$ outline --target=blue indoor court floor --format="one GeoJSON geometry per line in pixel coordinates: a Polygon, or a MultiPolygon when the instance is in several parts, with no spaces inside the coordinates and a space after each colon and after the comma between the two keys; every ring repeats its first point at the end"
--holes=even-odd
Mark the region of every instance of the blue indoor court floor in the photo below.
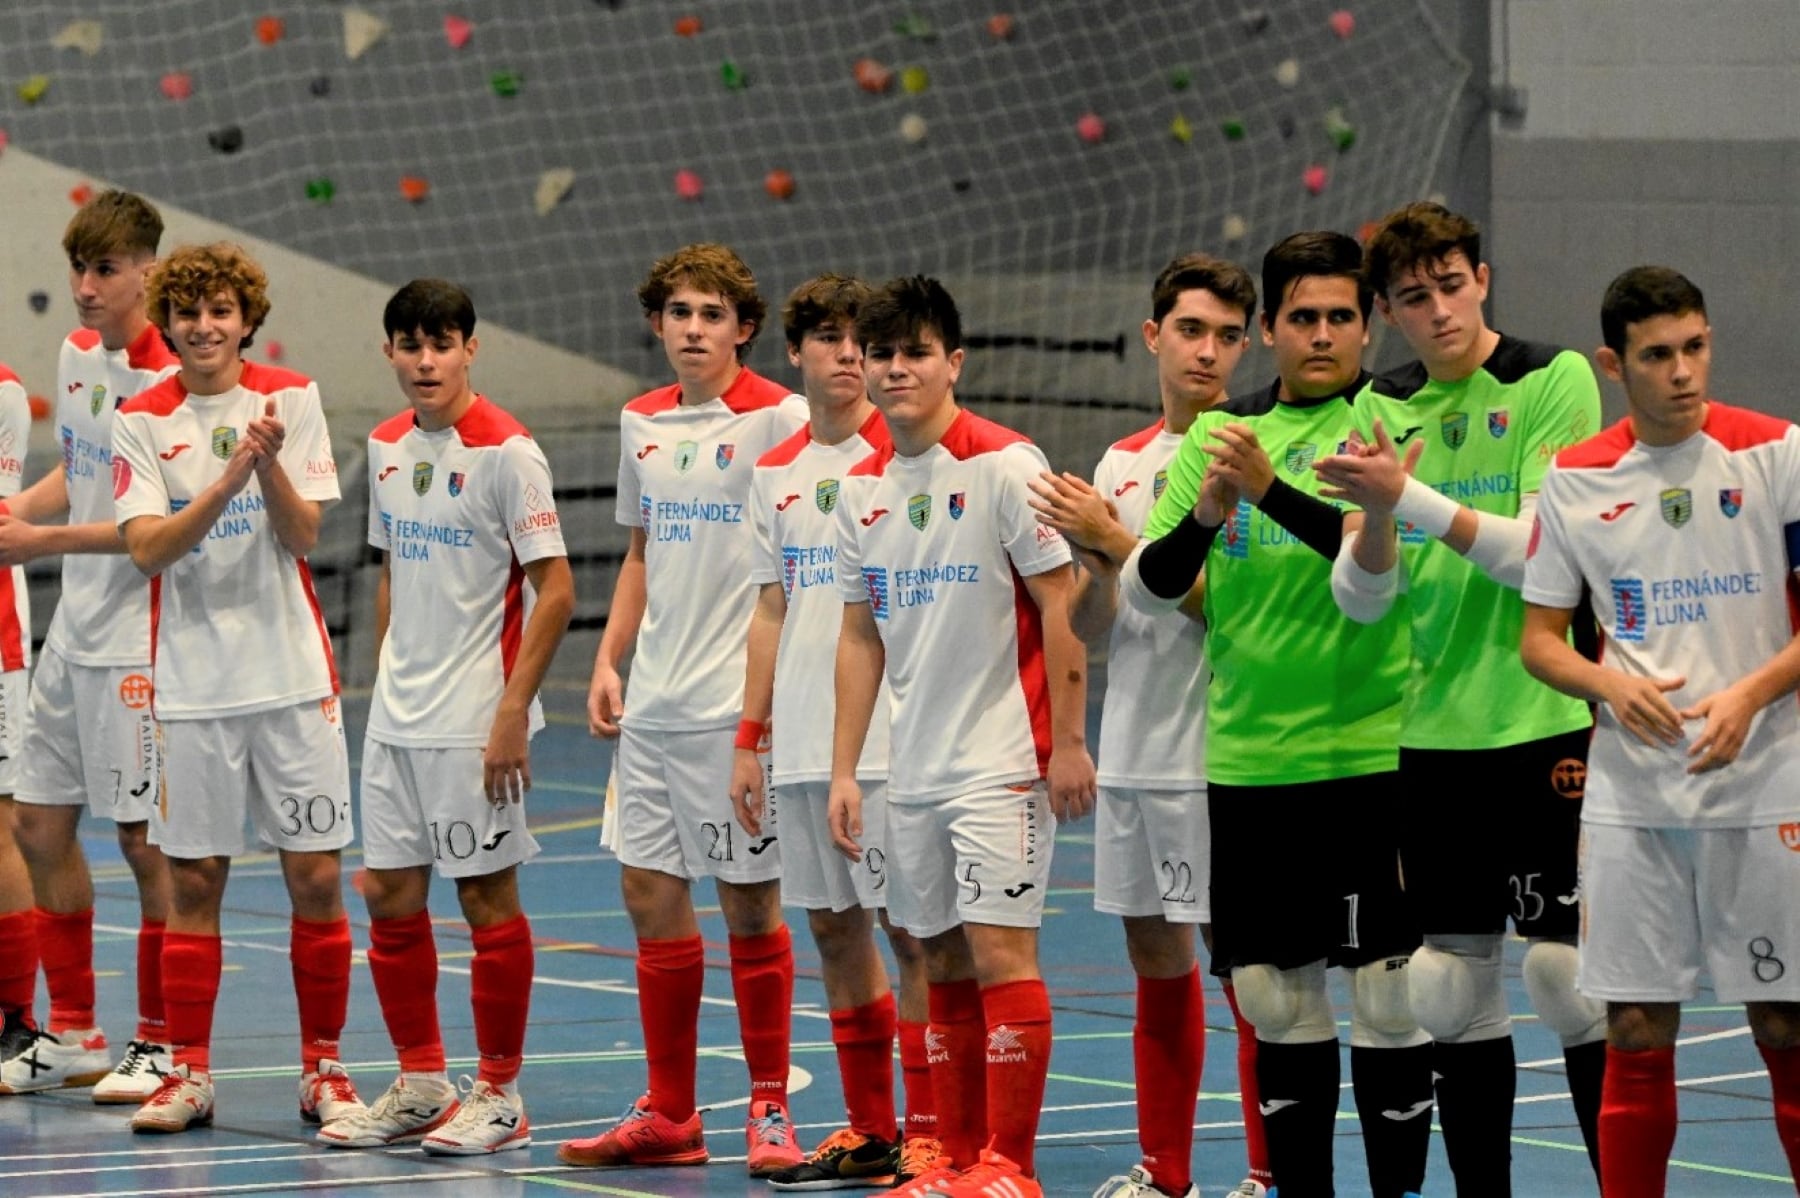
{"type": "MultiPolygon", "coordinates": [[[[710,966],[702,1013],[699,1087],[713,1159],[705,1168],[588,1172],[558,1166],[554,1147],[612,1121],[644,1087],[629,924],[619,901],[617,866],[595,846],[609,754],[575,721],[576,702],[564,697],[561,716],[536,740],[530,816],[544,853],[520,875],[537,942],[537,973],[522,1090],[535,1133],[531,1148],[487,1158],[427,1158],[416,1147],[351,1153],[318,1148],[296,1111],[297,1033],[287,954],[288,918],[277,866],[267,855],[239,860],[225,899],[226,970],[215,1030],[216,1127],[176,1137],[133,1137],[126,1128],[130,1107],[94,1107],[84,1089],[0,1099],[0,1196],[373,1193],[489,1196],[574,1191],[628,1196],[769,1194],[743,1173],[746,1086],[726,965],[725,934],[708,883],[698,889],[710,966]]],[[[1048,1195],[1081,1196],[1137,1161],[1131,1068],[1133,983],[1116,920],[1091,911],[1091,823],[1059,835],[1042,951],[1055,1014],[1055,1047],[1038,1152],[1038,1172],[1048,1195]]],[[[1685,1013],[1678,1063],[1682,1124],[1669,1185],[1674,1195],[1775,1196],[1794,1192],[1774,1131],[1768,1082],[1738,1009],[1713,1006],[1705,995],[1685,1013]]],[[[1517,969],[1522,945],[1513,943],[1507,957],[1520,1067],[1514,1141],[1514,1194],[1534,1198],[1595,1193],[1566,1092],[1559,1046],[1529,1013],[1517,969]]],[[[101,1020],[117,1049],[132,1032],[136,904],[109,827],[88,823],[83,837],[97,876],[96,950],[101,1020]]],[[[841,1123],[842,1109],[815,954],[796,914],[797,980],[793,1030],[792,1110],[807,1148],[841,1123]]],[[[1196,1123],[1195,1177],[1204,1198],[1222,1195],[1245,1174],[1229,1012],[1209,979],[1206,1070],[1196,1123]]],[[[467,991],[469,943],[450,884],[438,880],[431,900],[441,950],[440,1009],[453,1073],[475,1071],[467,991]]],[[[366,1099],[381,1093],[396,1070],[365,965],[367,913],[354,894],[347,900],[359,947],[343,1054],[366,1099]]],[[[1368,1195],[1346,1053],[1336,1149],[1338,1194],[1368,1195]]],[[[1453,1194],[1439,1139],[1434,1137],[1426,1195],[1453,1194]]],[[[353,849],[346,857],[346,880],[360,861],[353,849]]]]}

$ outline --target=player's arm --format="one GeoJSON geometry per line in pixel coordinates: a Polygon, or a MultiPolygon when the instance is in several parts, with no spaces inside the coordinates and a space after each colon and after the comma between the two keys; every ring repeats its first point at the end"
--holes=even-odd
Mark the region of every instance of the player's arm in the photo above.
{"type": "Polygon", "coordinates": [[[779,641],[787,610],[786,590],[779,581],[760,584],[748,627],[743,706],[735,745],[730,794],[739,823],[751,836],[761,836],[760,821],[764,809],[763,770],[756,749],[767,730],[772,710],[773,681],[779,641]]]}
{"type": "Polygon", "coordinates": [[[375,598],[374,641],[375,660],[379,663],[391,616],[391,594],[392,578],[390,554],[383,552],[382,557],[382,569],[378,580],[375,598]]]}
{"type": "MultiPolygon", "coordinates": [[[[249,439],[241,439],[227,461],[224,472],[178,512],[166,515],[144,514],[126,517],[120,526],[120,532],[135,566],[147,577],[153,577],[175,563],[202,542],[228,504],[246,485],[256,470],[257,450],[249,439]]],[[[142,468],[134,465],[134,472],[141,474],[142,468]]],[[[120,439],[115,435],[115,452],[120,439]]]]}
{"type": "Polygon", "coordinates": [[[66,475],[62,467],[50,471],[30,485],[6,500],[7,508],[15,518],[37,524],[67,514],[69,507],[66,475]]]}
{"type": "Polygon", "coordinates": [[[828,824],[834,846],[850,860],[861,860],[861,795],[856,776],[885,668],[885,649],[868,602],[845,602],[834,667],[834,713],[832,747],[832,772],[828,800],[828,824]]]}
{"type": "Polygon", "coordinates": [[[122,554],[127,549],[116,526],[105,521],[78,524],[46,523],[66,515],[69,509],[66,480],[62,469],[52,471],[6,501],[0,515],[0,567],[22,564],[41,557],[65,554],[122,554]]]}
{"type": "Polygon", "coordinates": [[[1760,667],[1721,690],[1703,698],[1679,712],[1685,720],[1704,719],[1702,731],[1689,746],[1689,773],[1699,773],[1723,767],[1735,760],[1747,738],[1753,718],[1764,709],[1792,694],[1800,684],[1800,634],[1760,667]]]}
{"type": "MultiPolygon", "coordinates": [[[[1239,498],[1222,471],[1208,469],[1201,479],[1193,505],[1154,539],[1146,542],[1131,556],[1122,572],[1124,589],[1131,604],[1153,615],[1176,609],[1197,622],[1204,621],[1204,563],[1213,543],[1239,498]]],[[[1150,528],[1159,527],[1153,518],[1150,528]]]]}
{"type": "MultiPolygon", "coordinates": [[[[1057,530],[1069,543],[1080,568],[1072,610],[1072,623],[1077,636],[1089,646],[1105,642],[1117,613],[1119,570],[1137,546],[1137,537],[1118,519],[1116,506],[1099,489],[1072,473],[1055,474],[1046,470],[1028,484],[1031,492],[1030,505],[1039,523],[1057,530]]],[[[1103,460],[1101,474],[1107,470],[1103,460]]]]}
{"type": "Polygon", "coordinates": [[[633,527],[628,549],[617,575],[604,630],[597,652],[587,700],[590,734],[610,738],[620,735],[619,721],[623,714],[623,685],[620,666],[633,647],[647,606],[646,534],[641,527],[633,527]]]}
{"type": "Polygon", "coordinates": [[[1659,679],[1630,675],[1584,658],[1568,640],[1574,609],[1526,602],[1520,654],[1526,670],[1541,682],[1565,694],[1609,707],[1622,727],[1647,745],[1675,744],[1681,737],[1682,718],[1665,695],[1685,684],[1685,678],[1659,679]]]}
{"type": "Polygon", "coordinates": [[[483,757],[484,792],[491,801],[519,802],[531,785],[529,754],[529,711],[572,616],[575,601],[572,573],[566,556],[556,555],[535,559],[522,566],[536,598],[524,628],[516,657],[497,707],[483,757]]]}
{"type": "Polygon", "coordinates": [[[1341,548],[1344,531],[1344,514],[1337,508],[1279,479],[1251,424],[1233,423],[1211,429],[1204,450],[1224,477],[1245,500],[1326,559],[1334,560],[1341,548]]]}
{"type": "Polygon", "coordinates": [[[1059,820],[1078,820],[1092,810],[1096,792],[1095,769],[1086,741],[1086,650],[1074,633],[1070,620],[1074,588],[1073,566],[1065,565],[1024,577],[1024,585],[1040,612],[1051,715],[1052,748],[1048,778],[1051,807],[1059,820]]]}

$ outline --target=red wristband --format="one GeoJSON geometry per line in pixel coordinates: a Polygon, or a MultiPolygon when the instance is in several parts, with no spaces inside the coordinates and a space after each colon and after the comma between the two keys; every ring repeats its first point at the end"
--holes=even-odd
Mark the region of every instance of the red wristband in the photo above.
{"type": "Polygon", "coordinates": [[[735,748],[755,752],[759,750],[763,739],[767,731],[767,725],[759,721],[748,719],[741,719],[738,726],[734,743],[735,748]]]}

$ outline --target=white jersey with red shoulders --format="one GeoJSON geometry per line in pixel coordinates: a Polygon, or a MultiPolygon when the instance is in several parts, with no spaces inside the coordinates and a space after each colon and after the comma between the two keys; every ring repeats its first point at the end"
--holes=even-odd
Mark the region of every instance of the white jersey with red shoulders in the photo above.
{"type": "MultiPolygon", "coordinates": [[[[22,487],[25,451],[29,436],[31,418],[28,395],[21,381],[6,365],[0,363],[0,500],[16,495],[22,487]]],[[[30,663],[31,623],[29,599],[23,566],[0,569],[0,670],[9,672],[26,668],[30,663]]]]}
{"type": "MultiPolygon", "coordinates": [[[[1800,561],[1800,429],[1778,418],[1710,402],[1701,431],[1674,446],[1654,447],[1637,442],[1628,419],[1558,454],[1540,492],[1523,590],[1526,602],[1558,608],[1576,608],[1585,582],[1603,635],[1603,664],[1635,676],[1687,680],[1667,697],[1677,710],[1688,708],[1764,665],[1796,635],[1796,588],[1792,571],[1800,561]]],[[[1582,817],[1593,823],[1646,827],[1754,827],[1800,819],[1800,703],[1790,694],[1757,713],[1737,759],[1722,769],[1690,775],[1688,751],[1705,722],[1688,719],[1678,745],[1647,746],[1621,727],[1611,708],[1601,704],[1589,758],[1582,817]]]]}
{"type": "MultiPolygon", "coordinates": [[[[755,543],[750,575],[753,584],[782,583],[787,603],[776,660],[771,725],[771,778],[774,784],[826,781],[831,777],[836,649],[844,611],[835,576],[838,537],[836,513],[844,479],[856,464],[891,445],[881,414],[874,412],[857,432],[834,446],[814,441],[809,423],[757,461],[753,479],[750,514],[755,543]]],[[[885,779],[888,768],[888,693],[882,686],[856,774],[863,780],[885,779]]]]}
{"type": "Polygon", "coordinates": [[[756,593],[750,582],[751,535],[744,513],[756,460],[807,422],[805,398],[742,367],[721,397],[698,405],[683,405],[678,383],[651,391],[627,403],[622,413],[616,520],[646,534],[646,607],[627,684],[623,721],[643,730],[696,730],[733,726],[741,716],[746,632],[756,593]]]}
{"type": "MultiPolygon", "coordinates": [[[[70,334],[60,349],[55,407],[69,507],[69,524],[114,523],[111,465],[114,413],[124,402],[175,372],[180,364],[155,325],[147,325],[131,344],[120,350],[106,350],[97,331],[81,328],[70,334]]],[[[149,585],[125,554],[67,554],[61,560],[61,593],[47,633],[45,646],[72,663],[87,666],[142,665],[149,661],[149,585]]]]}
{"type": "MultiPolygon", "coordinates": [[[[548,462],[523,424],[479,394],[453,427],[429,432],[419,428],[411,408],[378,425],[368,439],[369,543],[387,554],[391,602],[367,727],[369,737],[384,744],[413,747],[480,747],[487,744],[496,708],[512,671],[534,600],[523,566],[545,558],[566,557],[548,462]]],[[[528,722],[533,733],[543,726],[542,708],[534,695],[528,722]]]]}
{"type": "MultiPolygon", "coordinates": [[[[1097,766],[1101,785],[1155,789],[1191,789],[1205,786],[1204,749],[1206,690],[1211,676],[1204,655],[1205,627],[1177,611],[1154,617],[1120,601],[1110,636],[1106,692],[1103,700],[1097,766]]],[[[1158,422],[1110,446],[1095,470],[1094,487],[1117,507],[1120,522],[1133,534],[1141,534],[1167,480],[1167,467],[1184,439],[1158,422]]]]}
{"type": "Polygon", "coordinates": [[[890,447],[858,464],[846,479],[839,505],[837,583],[844,603],[867,603],[884,644],[891,695],[890,802],[917,803],[951,798],[994,785],[1029,783],[1046,775],[1051,746],[1051,718],[1040,614],[1022,580],[1069,564],[1071,551],[1058,533],[1036,522],[1027,485],[1049,467],[1045,458],[1024,436],[962,409],[936,446],[913,458],[900,456],[890,447]]]}
{"type": "MultiPolygon", "coordinates": [[[[260,482],[253,474],[198,545],[150,581],[150,644],[155,712],[159,719],[204,719],[255,713],[336,695],[339,683],[326,627],[307,562],[281,547],[266,511],[260,482]]],[[[175,374],[123,405],[114,422],[113,464],[115,516],[121,528],[139,516],[172,516],[218,479],[249,422],[262,417],[270,400],[286,429],[279,462],[301,499],[330,504],[339,498],[335,464],[317,385],[301,374],[257,363],[244,363],[239,385],[220,395],[191,396],[175,374]]]]}

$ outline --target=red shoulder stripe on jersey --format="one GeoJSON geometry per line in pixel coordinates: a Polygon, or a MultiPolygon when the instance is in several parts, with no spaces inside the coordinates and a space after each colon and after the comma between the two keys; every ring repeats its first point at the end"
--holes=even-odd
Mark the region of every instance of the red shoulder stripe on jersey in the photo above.
{"type": "Polygon", "coordinates": [[[383,421],[370,433],[369,440],[389,444],[397,443],[405,437],[416,425],[414,410],[408,408],[383,421]]]}
{"type": "Polygon", "coordinates": [[[82,327],[72,331],[66,341],[80,351],[91,351],[101,345],[101,337],[97,331],[82,327]]]}
{"type": "Polygon", "coordinates": [[[874,409],[858,431],[860,436],[877,451],[891,448],[891,440],[885,420],[879,409],[874,409]]]}
{"type": "MultiPolygon", "coordinates": [[[[160,330],[153,324],[148,324],[127,348],[128,365],[134,370],[156,370],[178,364],[179,359],[169,347],[160,330]]],[[[96,344],[98,344],[98,335],[94,334],[96,344]]]]}
{"type": "Polygon", "coordinates": [[[1772,415],[1723,404],[1716,401],[1709,401],[1703,432],[1729,451],[1745,450],[1761,445],[1780,441],[1786,434],[1791,422],[1772,415]]]}
{"type": "Polygon", "coordinates": [[[941,439],[940,443],[955,459],[962,460],[998,451],[1015,443],[1031,443],[1025,435],[981,417],[966,409],[961,409],[941,439]]]}
{"type": "Polygon", "coordinates": [[[763,454],[755,463],[756,468],[778,468],[791,464],[811,441],[811,421],[763,454]]]}
{"type": "Polygon", "coordinates": [[[168,415],[184,402],[188,394],[181,382],[179,374],[172,374],[150,388],[127,400],[119,410],[123,413],[146,412],[158,416],[168,415]]]}
{"type": "Polygon", "coordinates": [[[880,476],[884,473],[886,465],[895,457],[895,450],[890,441],[852,467],[849,476],[880,476]]]}
{"type": "Polygon", "coordinates": [[[510,413],[490,401],[483,395],[477,394],[472,405],[456,423],[455,431],[466,447],[497,447],[513,437],[530,437],[527,428],[510,413]]]}
{"type": "Polygon", "coordinates": [[[785,386],[762,377],[747,367],[742,367],[733,381],[720,398],[733,413],[741,414],[777,405],[793,392],[785,386]]]}
{"type": "Polygon", "coordinates": [[[1556,454],[1555,463],[1560,469],[1610,469],[1634,446],[1636,440],[1628,418],[1623,419],[1592,437],[1567,448],[1556,454]]]}
{"type": "Polygon", "coordinates": [[[1164,428],[1164,421],[1159,418],[1155,423],[1114,443],[1111,448],[1119,451],[1133,453],[1139,452],[1154,441],[1164,428]]]}
{"type": "Polygon", "coordinates": [[[16,374],[8,367],[4,364],[0,362],[0,383],[9,382],[18,383],[23,386],[22,382],[16,374]]]}
{"type": "Polygon", "coordinates": [[[304,389],[313,381],[306,376],[292,370],[257,362],[244,362],[239,384],[245,389],[265,396],[284,389],[304,389]]]}
{"type": "Polygon", "coordinates": [[[625,404],[625,410],[635,414],[648,416],[672,409],[679,404],[680,390],[679,384],[672,384],[639,395],[625,404]]]}

